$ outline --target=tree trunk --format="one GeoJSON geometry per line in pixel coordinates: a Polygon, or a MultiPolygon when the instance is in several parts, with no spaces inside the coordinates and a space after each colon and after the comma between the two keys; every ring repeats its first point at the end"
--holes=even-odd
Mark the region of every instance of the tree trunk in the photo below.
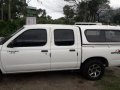
{"type": "Polygon", "coordinates": [[[11,0],[9,0],[8,7],[8,20],[11,20],[11,0]]]}
{"type": "Polygon", "coordinates": [[[3,14],[4,16],[3,11],[3,4],[1,4],[1,19],[3,22],[3,14]]]}

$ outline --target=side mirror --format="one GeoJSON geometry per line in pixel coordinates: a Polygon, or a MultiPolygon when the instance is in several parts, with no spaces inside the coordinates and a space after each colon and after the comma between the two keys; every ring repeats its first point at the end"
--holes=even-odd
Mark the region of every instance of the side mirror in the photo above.
{"type": "Polygon", "coordinates": [[[16,47],[15,46],[15,41],[13,41],[9,43],[7,47],[12,48],[16,47]]]}

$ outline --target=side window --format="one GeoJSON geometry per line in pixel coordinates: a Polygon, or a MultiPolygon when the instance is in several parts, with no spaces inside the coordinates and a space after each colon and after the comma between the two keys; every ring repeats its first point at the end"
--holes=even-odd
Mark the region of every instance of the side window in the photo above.
{"type": "Polygon", "coordinates": [[[69,46],[74,45],[74,34],[73,30],[69,29],[57,29],[54,31],[54,35],[55,45],[60,46],[69,46]]]}
{"type": "Polygon", "coordinates": [[[107,42],[120,42],[120,31],[118,30],[111,30],[109,31],[105,31],[106,37],[107,42]]]}
{"type": "Polygon", "coordinates": [[[89,43],[90,42],[105,42],[106,40],[105,35],[105,31],[103,30],[86,30],[85,33],[86,37],[89,43]]]}
{"type": "Polygon", "coordinates": [[[45,29],[30,29],[32,30],[28,30],[24,32],[14,40],[14,46],[17,47],[27,47],[40,46],[44,46],[47,42],[47,33],[45,29]]]}

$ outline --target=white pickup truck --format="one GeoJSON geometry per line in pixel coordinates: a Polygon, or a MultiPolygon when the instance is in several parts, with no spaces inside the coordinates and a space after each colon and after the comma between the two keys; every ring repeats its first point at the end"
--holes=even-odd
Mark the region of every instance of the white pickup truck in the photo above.
{"type": "Polygon", "coordinates": [[[1,75],[0,77],[1,79],[3,74],[14,73],[32,72],[43,71],[67,70],[75,70],[80,69],[82,74],[88,79],[92,80],[96,80],[100,79],[103,75],[104,73],[105,67],[112,66],[119,66],[120,64],[120,27],[118,26],[93,25],[44,25],[40,24],[42,25],[27,25],[23,27],[15,33],[10,36],[3,39],[0,43],[0,65],[1,75]]]}

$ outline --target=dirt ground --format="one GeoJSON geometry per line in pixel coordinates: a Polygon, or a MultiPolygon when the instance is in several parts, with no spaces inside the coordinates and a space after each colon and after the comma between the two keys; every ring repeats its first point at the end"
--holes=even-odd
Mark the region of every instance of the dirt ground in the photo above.
{"type": "MultiPolygon", "coordinates": [[[[33,73],[21,74],[5,75],[3,80],[4,81],[0,82],[0,90],[101,90],[96,86],[95,85],[96,81],[90,81],[86,80],[79,75],[78,71],[58,71],[60,72],[56,71],[58,72],[47,72],[33,73]]],[[[120,75],[120,69],[118,68],[108,68],[106,71],[106,73],[110,73],[110,71],[114,71],[116,74],[120,75]]]]}

